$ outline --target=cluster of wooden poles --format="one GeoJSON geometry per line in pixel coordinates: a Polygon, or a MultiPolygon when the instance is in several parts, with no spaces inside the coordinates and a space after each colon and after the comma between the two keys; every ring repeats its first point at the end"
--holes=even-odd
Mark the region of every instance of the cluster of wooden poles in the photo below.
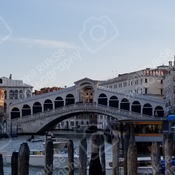
{"type": "MultiPolygon", "coordinates": [[[[104,145],[105,140],[104,135],[96,133],[92,135],[91,140],[91,154],[88,169],[89,175],[106,175],[105,168],[106,167],[105,162],[106,162],[105,157],[105,143],[104,145]]],[[[13,152],[11,159],[11,175],[29,175],[29,166],[30,150],[27,143],[22,143],[19,148],[19,152],[13,152]]],[[[128,148],[125,143],[124,162],[123,167],[124,171],[124,175],[137,175],[137,151],[136,147],[132,138],[130,138],[128,144],[128,148]]],[[[82,138],[79,143],[79,175],[87,175],[87,166],[88,162],[87,153],[87,142],[86,138],[82,138]]],[[[164,150],[165,158],[166,162],[165,167],[166,168],[165,175],[172,175],[172,169],[171,160],[173,153],[173,143],[172,134],[168,134],[164,142],[164,150]]],[[[111,169],[112,175],[120,175],[119,168],[121,166],[119,163],[120,138],[118,136],[114,136],[112,143],[113,144],[112,148],[113,152],[112,159],[112,167],[111,169]]],[[[44,175],[53,175],[53,159],[54,149],[53,142],[48,140],[45,146],[45,158],[44,175]]],[[[155,141],[152,145],[152,152],[151,154],[153,171],[153,175],[161,175],[160,154],[159,144],[155,141]]],[[[72,140],[68,140],[68,166],[67,175],[74,175],[74,145],[72,140]]],[[[3,168],[3,158],[1,153],[0,155],[0,175],[4,175],[3,168]]],[[[128,138],[125,139],[128,141],[128,138]]]]}
{"type": "MultiPolygon", "coordinates": [[[[121,175],[134,175],[138,174],[138,163],[137,156],[138,158],[137,148],[135,142],[135,137],[133,128],[133,124],[129,124],[131,125],[128,125],[129,133],[125,134],[124,138],[119,137],[119,133],[114,136],[112,141],[113,145],[113,175],[120,175],[120,170],[121,164],[120,166],[119,156],[120,142],[123,142],[122,146],[123,152],[123,174],[121,175]]],[[[152,172],[149,172],[145,170],[145,175],[149,174],[156,175],[175,175],[175,170],[174,172],[175,167],[172,166],[172,159],[174,151],[173,146],[173,134],[171,133],[163,133],[163,141],[162,145],[163,151],[163,162],[161,159],[160,142],[152,142],[151,151],[151,162],[152,172]]]]}
{"type": "MultiPolygon", "coordinates": [[[[105,170],[105,160],[104,141],[104,137],[103,137],[99,135],[93,135],[92,138],[92,142],[91,159],[89,165],[89,175],[102,175],[102,171],[104,172],[105,170]],[[100,150],[102,154],[101,155],[101,159],[103,166],[103,170],[102,170],[102,166],[100,162],[99,155],[99,144],[103,145],[100,150]],[[98,143],[100,139],[102,143],[98,143]]],[[[30,154],[30,150],[28,144],[25,142],[21,144],[18,152],[14,152],[12,153],[11,162],[11,175],[29,175],[29,168],[30,168],[29,164],[30,154]]],[[[54,148],[53,141],[49,140],[48,139],[45,145],[45,164],[43,168],[44,175],[52,175],[53,173],[53,162],[54,148]]],[[[87,175],[88,160],[87,151],[87,142],[86,138],[82,138],[80,141],[79,146],[79,174],[82,175],[87,175]]],[[[72,140],[69,140],[67,145],[68,147],[68,168],[66,171],[68,175],[74,175],[74,145],[72,140]]],[[[0,155],[0,175],[4,175],[3,162],[3,157],[1,153],[0,155]]]]}

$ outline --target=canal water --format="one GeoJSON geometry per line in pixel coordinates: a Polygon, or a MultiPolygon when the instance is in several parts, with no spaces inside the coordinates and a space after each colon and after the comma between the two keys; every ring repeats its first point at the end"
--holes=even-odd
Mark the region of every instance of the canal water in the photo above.
{"type": "MultiPolygon", "coordinates": [[[[43,143],[41,142],[29,142],[26,140],[32,136],[29,135],[21,135],[23,136],[19,136],[16,138],[1,139],[0,142],[0,152],[3,153],[7,153],[5,152],[11,153],[15,151],[19,151],[20,145],[25,142],[27,142],[29,147],[29,149],[36,149],[43,150],[44,148],[43,143]]],[[[79,142],[81,138],[86,137],[87,141],[87,147],[88,155],[90,155],[91,149],[91,139],[93,135],[94,134],[81,133],[77,133],[69,131],[54,131],[54,135],[59,138],[67,138],[73,140],[74,146],[74,147],[78,153],[79,149],[79,142]]],[[[111,144],[107,143],[105,143],[105,146],[106,160],[112,160],[112,148],[111,144]]],[[[43,175],[43,168],[35,167],[30,167],[29,170],[29,174],[32,175],[43,175]]],[[[55,169],[54,171],[54,175],[64,175],[68,174],[65,169],[55,169]]],[[[4,173],[5,175],[9,175],[11,174],[11,170],[9,166],[5,165],[4,166],[4,173]]],[[[38,135],[34,137],[37,138],[41,138],[44,136],[38,136],[38,135]]],[[[79,173],[80,172],[75,172],[75,175],[78,175],[79,173]]]]}

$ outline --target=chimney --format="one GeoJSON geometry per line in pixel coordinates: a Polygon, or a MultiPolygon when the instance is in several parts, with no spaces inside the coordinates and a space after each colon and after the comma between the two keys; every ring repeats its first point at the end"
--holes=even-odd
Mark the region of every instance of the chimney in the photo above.
{"type": "Polygon", "coordinates": [[[10,74],[9,79],[12,79],[12,74],[10,74]]]}

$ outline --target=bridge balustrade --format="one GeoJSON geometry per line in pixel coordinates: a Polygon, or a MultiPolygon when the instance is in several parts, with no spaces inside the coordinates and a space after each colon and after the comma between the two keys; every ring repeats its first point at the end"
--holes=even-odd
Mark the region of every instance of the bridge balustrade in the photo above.
{"type": "MultiPolygon", "coordinates": [[[[79,112],[93,112],[97,113],[97,112],[101,113],[105,115],[105,114],[109,116],[113,117],[120,120],[121,119],[147,119],[153,116],[149,116],[134,112],[116,108],[95,103],[77,103],[71,105],[65,106],[51,110],[33,114],[33,115],[24,116],[24,117],[16,119],[12,119],[11,122],[14,124],[19,124],[29,122],[40,119],[42,119],[57,115],[64,115],[72,113],[75,111],[77,112],[81,111],[79,112]]],[[[10,122],[9,120],[8,122],[10,122]]]]}

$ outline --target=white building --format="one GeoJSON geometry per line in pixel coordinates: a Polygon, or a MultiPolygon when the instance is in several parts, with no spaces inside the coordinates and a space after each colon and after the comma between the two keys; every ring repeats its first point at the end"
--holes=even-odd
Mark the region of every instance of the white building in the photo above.
{"type": "Polygon", "coordinates": [[[1,87],[4,91],[4,117],[7,117],[9,110],[9,105],[13,102],[22,99],[27,98],[32,96],[33,86],[23,83],[23,81],[21,80],[14,80],[13,81],[12,76],[11,74],[9,78],[5,77],[1,77],[0,80],[0,89],[1,87]]]}

